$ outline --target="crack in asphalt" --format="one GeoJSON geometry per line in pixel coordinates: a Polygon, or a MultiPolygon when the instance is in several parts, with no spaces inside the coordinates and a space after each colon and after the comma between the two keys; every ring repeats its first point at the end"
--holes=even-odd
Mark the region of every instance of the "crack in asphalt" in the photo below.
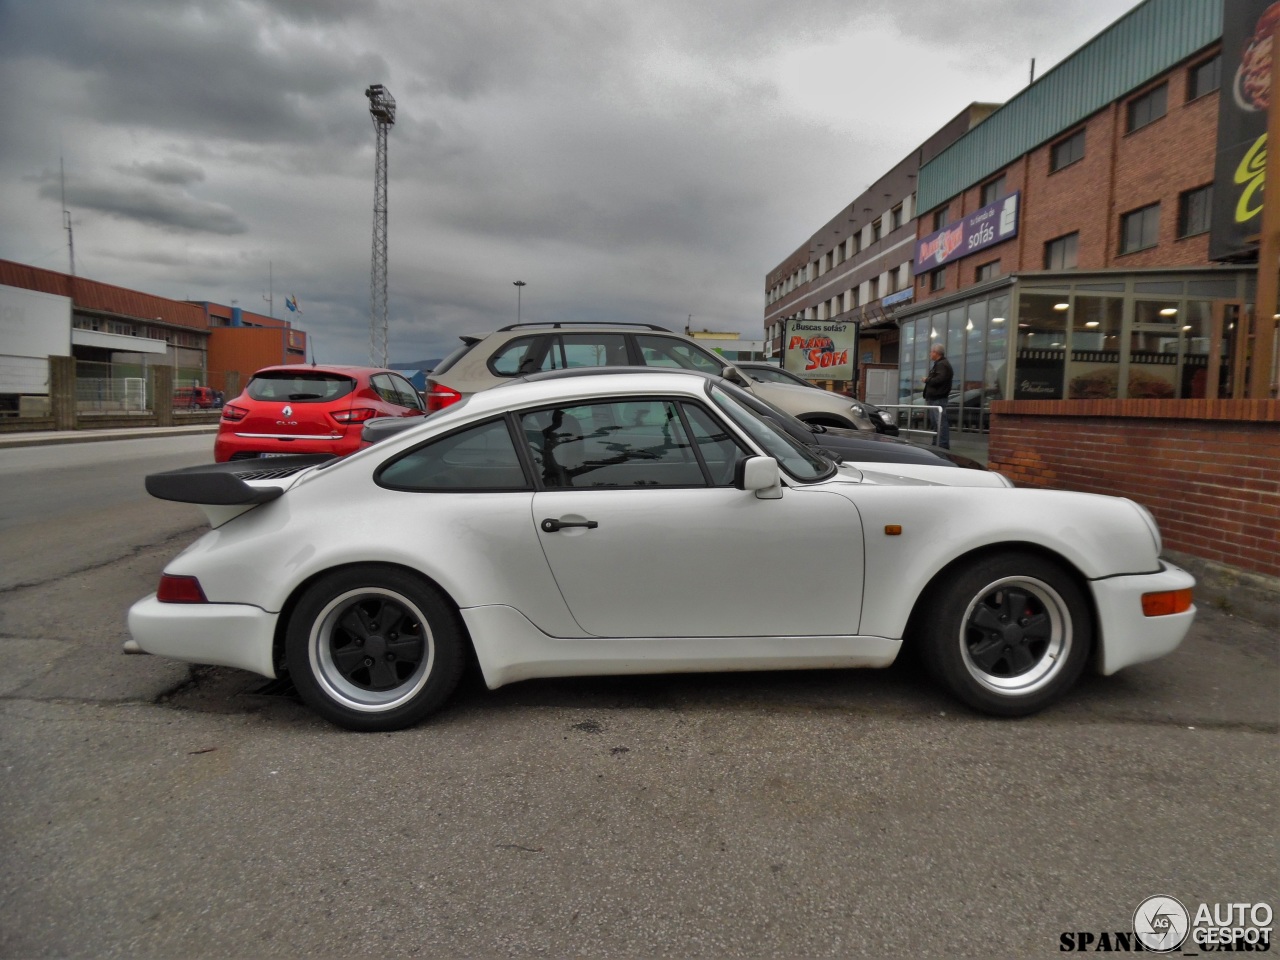
{"type": "Polygon", "coordinates": [[[49,585],[67,577],[75,576],[96,571],[123,561],[135,559],[148,551],[188,538],[206,528],[206,524],[200,524],[173,533],[162,540],[132,546],[121,554],[78,568],[61,571],[38,580],[26,581],[0,586],[0,599],[19,591],[49,585]]]}

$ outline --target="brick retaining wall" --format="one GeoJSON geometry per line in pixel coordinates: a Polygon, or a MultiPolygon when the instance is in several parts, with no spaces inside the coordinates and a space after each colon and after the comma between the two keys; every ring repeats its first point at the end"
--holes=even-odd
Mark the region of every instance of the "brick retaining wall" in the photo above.
{"type": "Polygon", "coordinates": [[[1157,517],[1167,548],[1273,577],[1280,577],[1280,400],[1079,400],[1075,401],[999,401],[993,402],[988,464],[1020,486],[1048,487],[1128,497],[1144,505],[1157,517]]]}

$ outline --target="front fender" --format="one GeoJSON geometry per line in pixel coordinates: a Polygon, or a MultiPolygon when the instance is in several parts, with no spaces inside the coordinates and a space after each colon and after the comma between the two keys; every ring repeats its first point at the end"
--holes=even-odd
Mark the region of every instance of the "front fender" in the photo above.
{"type": "Polygon", "coordinates": [[[855,501],[863,519],[866,553],[866,584],[862,634],[900,638],[912,612],[930,582],[947,567],[983,550],[1032,548],[1055,555],[1086,580],[1155,572],[1161,569],[1151,532],[1135,506],[1127,500],[1082,493],[1028,489],[864,486],[850,492],[840,491],[855,501]]]}

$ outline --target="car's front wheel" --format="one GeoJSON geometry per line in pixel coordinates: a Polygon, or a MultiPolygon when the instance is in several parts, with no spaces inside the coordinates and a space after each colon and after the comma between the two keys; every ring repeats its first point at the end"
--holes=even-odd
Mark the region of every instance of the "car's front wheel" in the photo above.
{"type": "Polygon", "coordinates": [[[286,636],[286,659],[290,675],[302,699],[322,716],[340,726],[359,731],[389,731],[413,725],[439,708],[456,688],[464,665],[463,628],[455,611],[435,589],[407,571],[382,565],[365,565],[332,572],[312,584],[301,597],[289,621],[286,636]]]}
{"type": "Polygon", "coordinates": [[[982,558],[969,567],[952,568],[950,580],[935,581],[936,599],[926,596],[918,618],[920,650],[929,671],[958,698],[978,710],[996,715],[1017,716],[1037,712],[1059,698],[1079,678],[1090,652],[1093,631],[1089,605],[1077,581],[1055,562],[1030,553],[1010,553],[982,558]]]}

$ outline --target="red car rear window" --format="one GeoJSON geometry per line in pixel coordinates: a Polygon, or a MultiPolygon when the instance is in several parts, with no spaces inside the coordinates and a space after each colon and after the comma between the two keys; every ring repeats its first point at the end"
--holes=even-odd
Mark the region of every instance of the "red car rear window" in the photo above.
{"type": "Polygon", "coordinates": [[[295,402],[326,402],[335,400],[350,394],[356,385],[356,381],[350,377],[336,373],[271,371],[255,375],[248,384],[247,393],[251,399],[260,401],[295,402]]]}

